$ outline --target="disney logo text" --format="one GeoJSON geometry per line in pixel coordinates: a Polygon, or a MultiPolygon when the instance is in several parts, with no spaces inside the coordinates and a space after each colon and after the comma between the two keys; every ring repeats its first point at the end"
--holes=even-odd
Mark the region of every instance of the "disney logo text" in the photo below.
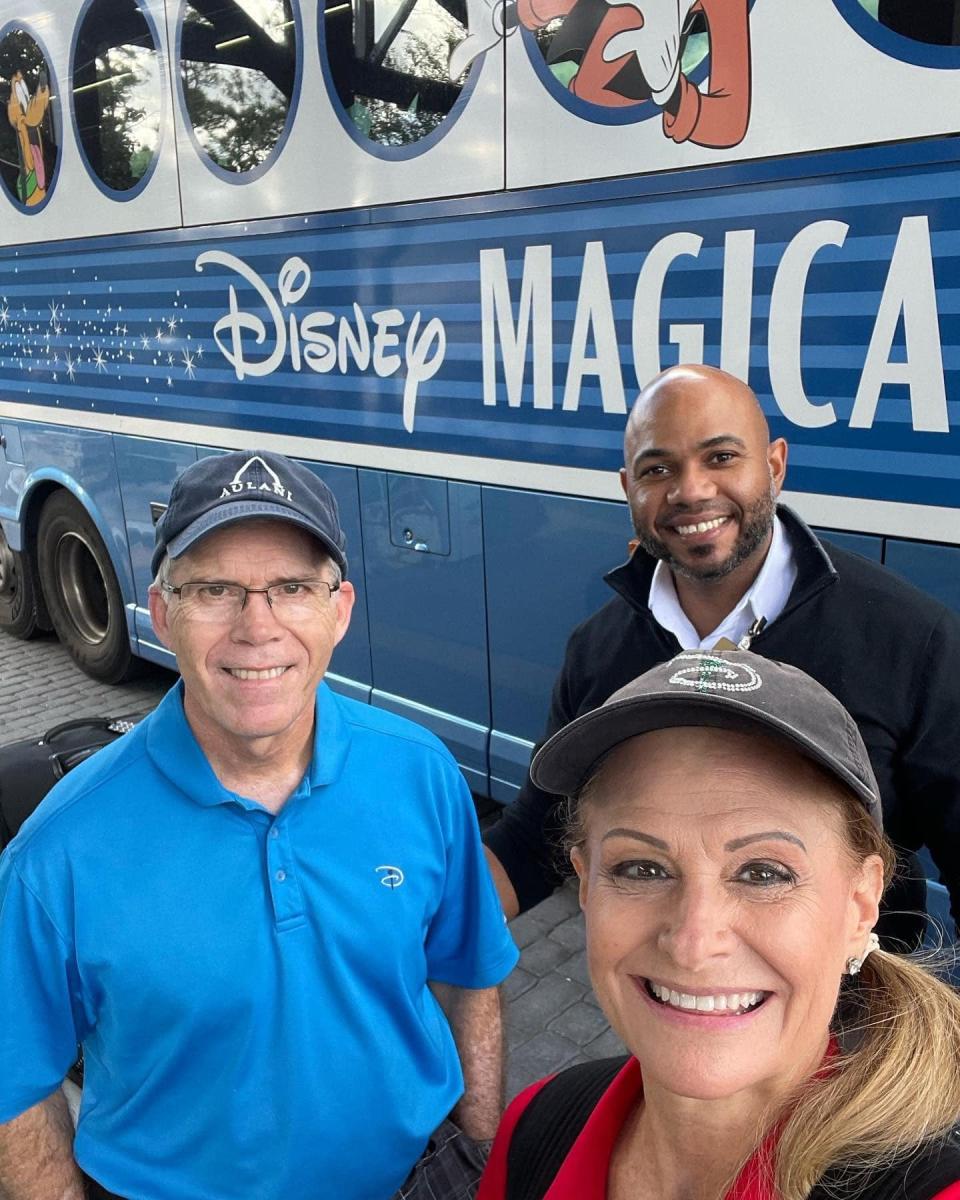
{"type": "Polygon", "coordinates": [[[217,346],[234,369],[238,380],[251,376],[266,376],[278,370],[289,350],[290,368],[298,373],[304,366],[321,375],[336,369],[345,375],[353,364],[361,373],[371,368],[379,378],[388,378],[405,366],[402,412],[403,426],[408,433],[414,431],[418,386],[438,373],[446,352],[446,331],[443,322],[436,316],[423,323],[420,311],[414,313],[407,330],[401,359],[399,330],[408,320],[398,308],[381,309],[368,317],[355,301],[352,318],[319,309],[302,315],[290,310],[303,299],[311,283],[311,269],[300,256],[290,256],[278,272],[276,297],[258,273],[239,257],[214,249],[198,255],[194,266],[201,273],[206,265],[226,267],[247,282],[267,308],[268,322],[255,312],[240,309],[235,286],[229,285],[229,311],[215,322],[213,333],[217,346]],[[251,357],[253,346],[269,351],[264,355],[251,357]]]}

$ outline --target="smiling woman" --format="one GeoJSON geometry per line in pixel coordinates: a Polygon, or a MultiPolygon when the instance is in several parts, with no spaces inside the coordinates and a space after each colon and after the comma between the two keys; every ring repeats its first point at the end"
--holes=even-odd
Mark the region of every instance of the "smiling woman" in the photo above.
{"type": "Polygon", "coordinates": [[[880,949],[873,928],[895,858],[883,834],[878,788],[854,721],[832,696],[800,671],[739,651],[718,654],[688,653],[652,670],[555,735],[536,756],[531,772],[538,785],[572,796],[569,849],[579,878],[591,977],[600,1005],[633,1056],[592,1077],[608,1084],[590,1113],[580,1069],[522,1093],[504,1120],[478,1200],[549,1195],[550,1200],[815,1200],[828,1195],[852,1200],[960,1198],[960,1148],[954,1127],[960,1108],[960,998],[924,968],[880,949]]]}

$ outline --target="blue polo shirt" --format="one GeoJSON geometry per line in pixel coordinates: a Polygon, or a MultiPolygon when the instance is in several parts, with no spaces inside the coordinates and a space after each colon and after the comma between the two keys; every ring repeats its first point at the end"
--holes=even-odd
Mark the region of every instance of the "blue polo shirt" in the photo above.
{"type": "Polygon", "coordinates": [[[431,735],[408,721],[318,689],[314,756],[304,781],[276,816],[220,785],[184,718],[180,684],[143,724],[81,766],[53,790],[0,859],[0,1121],[14,1117],[56,1089],[83,1041],[86,1079],[74,1153],[80,1165],[109,1190],[139,1200],[388,1200],[463,1091],[454,1038],[426,980],[479,989],[499,984],[518,959],[482,855],[470,794],[449,752],[431,735]]]}

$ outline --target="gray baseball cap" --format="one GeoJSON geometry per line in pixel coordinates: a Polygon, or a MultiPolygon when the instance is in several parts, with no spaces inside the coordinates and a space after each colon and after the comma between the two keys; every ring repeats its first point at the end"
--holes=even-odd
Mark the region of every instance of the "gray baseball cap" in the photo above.
{"type": "Polygon", "coordinates": [[[174,482],[168,506],[156,525],[151,570],[155,576],[165,553],[176,559],[200,538],[218,527],[253,517],[266,517],[289,521],[314,535],[341,569],[346,571],[346,539],[340,524],[337,503],[330,489],[307,467],[282,455],[266,451],[240,451],[202,457],[183,471],[174,482]]]}
{"type": "Polygon", "coordinates": [[[657,729],[704,726],[764,734],[782,740],[832,774],[859,798],[877,827],[883,829],[880,791],[858,728],[850,714],[829,691],[799,669],[744,650],[705,652],[687,651],[643,674],[612,695],[602,706],[582,715],[552,736],[534,756],[530,772],[534,784],[548,792],[575,796],[606,753],[625,740],[657,729]]]}

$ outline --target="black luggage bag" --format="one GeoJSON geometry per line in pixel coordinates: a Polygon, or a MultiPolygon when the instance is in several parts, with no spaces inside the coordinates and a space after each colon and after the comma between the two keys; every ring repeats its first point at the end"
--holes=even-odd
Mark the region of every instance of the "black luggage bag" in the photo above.
{"type": "Polygon", "coordinates": [[[23,823],[57,781],[86,758],[134,727],[140,716],[113,719],[89,718],[76,720],[55,726],[41,738],[26,739],[0,748],[0,851],[13,838],[23,823]]]}

